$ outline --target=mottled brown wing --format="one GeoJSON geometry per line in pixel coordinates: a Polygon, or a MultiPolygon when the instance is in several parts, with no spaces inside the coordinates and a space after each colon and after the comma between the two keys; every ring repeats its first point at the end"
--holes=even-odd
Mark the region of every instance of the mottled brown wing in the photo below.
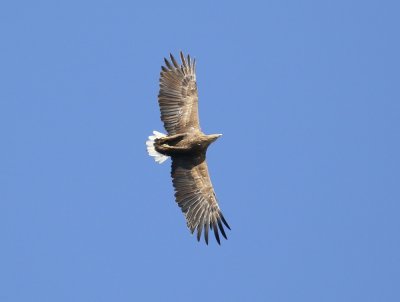
{"type": "Polygon", "coordinates": [[[172,169],[171,174],[175,191],[176,201],[184,214],[189,228],[192,234],[197,228],[197,240],[200,240],[202,231],[204,227],[204,239],[208,245],[208,239],[209,227],[213,232],[219,245],[220,243],[218,228],[225,239],[227,239],[222,223],[229,229],[230,228],[219,208],[214,190],[209,176],[207,164],[204,155],[199,155],[198,157],[184,156],[172,157],[172,169]]]}
{"type": "Polygon", "coordinates": [[[160,89],[158,97],[162,120],[165,128],[169,135],[186,132],[200,128],[198,114],[198,97],[195,70],[195,60],[192,60],[189,55],[185,58],[182,52],[180,54],[182,62],[180,66],[171,54],[171,62],[165,59],[165,66],[162,66],[162,70],[160,74],[160,89]]]}

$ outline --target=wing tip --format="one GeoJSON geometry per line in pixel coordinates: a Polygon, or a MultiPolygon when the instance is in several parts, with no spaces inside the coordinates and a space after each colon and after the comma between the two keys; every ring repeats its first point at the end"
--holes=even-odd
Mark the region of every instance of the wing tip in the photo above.
{"type": "MultiPolygon", "coordinates": [[[[179,52],[180,59],[181,57],[182,65],[183,67],[188,68],[192,70],[194,70],[196,62],[196,59],[188,54],[185,56],[184,52],[181,50],[179,52]]],[[[164,62],[166,66],[168,69],[173,70],[173,68],[179,68],[180,66],[179,64],[172,53],[169,53],[169,58],[168,60],[165,56],[164,58],[164,62]]],[[[163,68],[163,67],[164,66],[160,67],[163,68]]]]}
{"type": "Polygon", "coordinates": [[[219,234],[219,232],[221,233],[222,237],[228,240],[224,227],[224,224],[230,231],[230,228],[225,219],[221,217],[221,213],[220,216],[213,221],[202,223],[197,226],[197,241],[200,242],[201,237],[203,229],[204,227],[204,239],[207,246],[209,243],[209,230],[213,232],[218,245],[221,245],[221,238],[219,234]]]}

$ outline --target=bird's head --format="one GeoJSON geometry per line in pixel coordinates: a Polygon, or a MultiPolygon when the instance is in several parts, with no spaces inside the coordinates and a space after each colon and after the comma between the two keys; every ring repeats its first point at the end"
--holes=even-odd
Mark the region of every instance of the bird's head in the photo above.
{"type": "Polygon", "coordinates": [[[209,136],[212,138],[212,141],[218,140],[217,139],[221,136],[223,135],[221,134],[214,134],[209,136]]]}
{"type": "Polygon", "coordinates": [[[209,135],[207,136],[209,143],[210,144],[217,140],[221,135],[222,137],[222,134],[211,134],[213,135],[209,135]]]}

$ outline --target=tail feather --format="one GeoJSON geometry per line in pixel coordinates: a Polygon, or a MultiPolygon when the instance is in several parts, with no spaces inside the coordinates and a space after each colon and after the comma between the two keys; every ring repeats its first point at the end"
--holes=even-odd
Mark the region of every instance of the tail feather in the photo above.
{"type": "Polygon", "coordinates": [[[149,138],[146,142],[147,150],[149,155],[155,158],[153,159],[160,164],[161,164],[168,159],[168,156],[164,155],[160,153],[155,150],[154,143],[155,139],[163,137],[167,136],[166,135],[157,131],[153,131],[153,134],[155,134],[148,137],[149,138]]]}

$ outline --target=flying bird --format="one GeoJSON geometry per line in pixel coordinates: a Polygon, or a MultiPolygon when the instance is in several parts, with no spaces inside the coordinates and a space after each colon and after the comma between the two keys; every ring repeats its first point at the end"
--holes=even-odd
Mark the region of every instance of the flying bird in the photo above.
{"type": "Polygon", "coordinates": [[[175,193],[175,198],[186,219],[187,225],[192,234],[197,230],[197,240],[200,241],[203,229],[205,242],[208,246],[209,229],[214,232],[216,240],[220,244],[219,231],[226,240],[227,238],[224,227],[230,228],[219,207],[215,193],[210,178],[206,161],[206,152],[211,143],[219,138],[221,134],[206,135],[201,131],[198,114],[198,94],[196,80],[196,61],[189,56],[185,57],[180,51],[181,61],[180,65],[170,53],[170,61],[164,57],[165,65],[161,69],[159,82],[160,86],[158,101],[161,113],[161,119],[168,134],[166,135],[154,130],[146,144],[149,155],[154,157],[155,161],[161,164],[170,157],[172,161],[171,175],[175,193]]]}

